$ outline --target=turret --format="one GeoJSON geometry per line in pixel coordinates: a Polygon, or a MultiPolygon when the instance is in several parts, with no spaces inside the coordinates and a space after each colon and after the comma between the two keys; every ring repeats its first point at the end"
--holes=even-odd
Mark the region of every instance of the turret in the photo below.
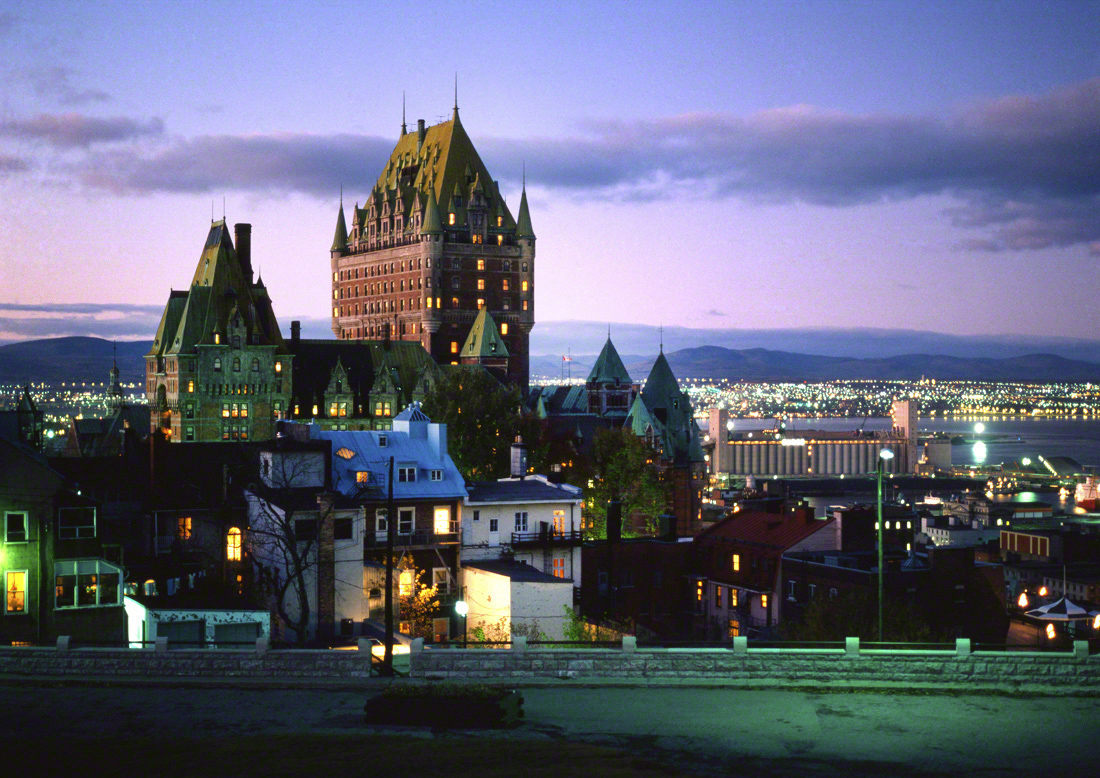
{"type": "Polygon", "coordinates": [[[516,240],[526,240],[535,241],[535,236],[531,222],[525,187],[525,184],[521,196],[521,200],[517,219],[516,236],[516,240]]]}
{"type": "Polygon", "coordinates": [[[346,252],[348,237],[341,198],[334,238],[330,251],[334,253],[342,254],[346,252]]]}

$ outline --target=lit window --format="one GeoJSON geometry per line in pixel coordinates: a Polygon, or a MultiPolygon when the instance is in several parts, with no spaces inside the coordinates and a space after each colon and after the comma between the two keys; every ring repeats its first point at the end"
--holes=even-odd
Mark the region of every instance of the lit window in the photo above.
{"type": "Polygon", "coordinates": [[[318,405],[314,404],[312,407],[312,416],[316,417],[318,415],[319,411],[318,405]]]}
{"type": "Polygon", "coordinates": [[[281,374],[282,370],[282,365],[281,361],[277,361],[276,360],[274,369],[276,374],[281,374]]]}
{"type": "MultiPolygon", "coordinates": [[[[107,606],[120,605],[120,593],[121,569],[102,560],[91,559],[56,562],[54,566],[55,578],[55,607],[59,609],[63,608],[107,606]]],[[[155,593],[155,583],[151,580],[145,583],[146,593],[155,593]]]]}
{"type": "Polygon", "coordinates": [[[7,571],[5,581],[6,603],[5,608],[7,613],[26,613],[26,593],[27,571],[21,570],[19,571],[7,571]]]}
{"type": "MultiPolygon", "coordinates": [[[[368,471],[356,471],[356,483],[371,483],[371,473],[368,471]]],[[[347,449],[341,449],[337,454],[346,458],[350,459],[350,457],[355,455],[347,449]],[[351,456],[346,456],[342,452],[347,452],[351,456]]]]}
{"type": "Polygon", "coordinates": [[[715,588],[715,605],[718,609],[722,607],[722,588],[719,584],[715,588]]]}
{"type": "Polygon", "coordinates": [[[194,393],[195,388],[195,384],[194,380],[189,380],[188,383],[188,393],[194,393]]]}
{"type": "Polygon", "coordinates": [[[483,259],[478,259],[477,262],[477,270],[482,271],[486,270],[485,269],[485,260],[483,259]]]}
{"type": "Polygon", "coordinates": [[[526,299],[522,301],[522,310],[527,312],[528,308],[528,302],[526,299]]]}
{"type": "Polygon", "coordinates": [[[502,280],[502,290],[505,291],[509,291],[509,280],[506,278],[502,280]]]}
{"type": "Polygon", "coordinates": [[[455,297],[452,297],[452,302],[451,300],[452,308],[457,309],[459,306],[459,298],[455,297]]]}
{"type": "Polygon", "coordinates": [[[241,555],[242,537],[240,528],[233,527],[229,531],[227,537],[227,561],[241,561],[241,555]]]}
{"type": "Polygon", "coordinates": [[[761,594],[760,598],[761,602],[761,607],[766,609],[768,606],[768,594],[761,594]]]}
{"type": "Polygon", "coordinates": [[[452,341],[450,345],[450,353],[454,354],[458,353],[459,349],[459,345],[458,345],[457,341],[452,341]]]}
{"type": "Polygon", "coordinates": [[[527,292],[529,288],[529,283],[526,279],[521,282],[521,291],[523,292],[527,292]]]}
{"type": "Polygon", "coordinates": [[[730,608],[734,608],[738,607],[738,590],[733,588],[729,589],[729,596],[728,603],[730,608]]]}
{"type": "Polygon", "coordinates": [[[704,598],[705,585],[703,581],[702,580],[698,581],[697,580],[696,595],[697,602],[702,603],[704,598]]]}
{"type": "Polygon", "coordinates": [[[732,554],[732,561],[733,571],[738,572],[740,569],[740,554],[732,554]]]}
{"type": "Polygon", "coordinates": [[[499,215],[497,217],[497,227],[502,227],[503,223],[503,217],[499,215]]]}
{"type": "Polygon", "coordinates": [[[500,333],[502,335],[507,335],[509,330],[508,329],[508,324],[509,323],[505,322],[501,324],[500,333]]]}
{"type": "Polygon", "coordinates": [[[433,307],[433,298],[431,297],[427,297],[426,300],[426,307],[429,308],[429,309],[433,307]]]}
{"type": "Polygon", "coordinates": [[[400,572],[399,581],[399,596],[404,597],[409,597],[413,594],[414,580],[414,572],[411,570],[404,570],[400,572]]]}
{"type": "Polygon", "coordinates": [[[477,289],[482,292],[485,288],[485,283],[484,279],[479,278],[477,281],[477,289]]]}
{"type": "Polygon", "coordinates": [[[565,557],[555,557],[553,560],[553,566],[552,573],[554,577],[565,578],[565,557]]]}
{"type": "Polygon", "coordinates": [[[497,237],[497,242],[498,246],[503,244],[504,235],[498,234],[497,237]]]}
{"type": "Polygon", "coordinates": [[[216,345],[220,345],[220,334],[216,333],[214,335],[214,344],[216,345]]]}
{"type": "Polygon", "coordinates": [[[449,217],[448,222],[450,226],[452,226],[456,224],[456,217],[455,213],[451,212],[450,214],[449,212],[449,217]]]}
{"type": "Polygon", "coordinates": [[[478,298],[477,301],[477,307],[479,310],[484,308],[485,306],[485,300],[482,298],[478,298]]]}
{"type": "Polygon", "coordinates": [[[435,534],[447,534],[456,532],[457,528],[452,525],[450,518],[450,508],[446,506],[439,506],[434,509],[433,523],[435,534]]]}
{"type": "Polygon", "coordinates": [[[191,517],[181,517],[177,519],[177,536],[179,540],[186,541],[190,539],[192,535],[192,521],[191,517]]]}

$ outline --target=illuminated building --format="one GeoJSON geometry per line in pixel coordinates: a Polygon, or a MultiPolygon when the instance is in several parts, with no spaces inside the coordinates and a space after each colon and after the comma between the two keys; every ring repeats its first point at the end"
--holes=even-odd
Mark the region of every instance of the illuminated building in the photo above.
{"type": "Polygon", "coordinates": [[[534,322],[534,276],[535,242],[525,189],[521,193],[518,215],[514,219],[495,181],[491,177],[462,126],[456,104],[451,120],[427,128],[421,119],[415,131],[408,132],[403,122],[399,140],[362,207],[354,205],[349,227],[341,201],[331,253],[332,295],[332,328],[337,338],[418,342],[439,364],[458,363],[460,350],[482,308],[491,312],[507,351],[506,380],[525,393],[528,385],[529,334],[534,322]]]}

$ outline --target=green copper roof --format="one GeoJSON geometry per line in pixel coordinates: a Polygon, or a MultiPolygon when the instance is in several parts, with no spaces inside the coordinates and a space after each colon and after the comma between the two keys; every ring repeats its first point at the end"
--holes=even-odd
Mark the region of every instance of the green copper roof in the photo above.
{"type": "MultiPolygon", "coordinates": [[[[464,205],[475,182],[480,178],[491,210],[500,205],[503,211],[502,228],[514,229],[516,224],[506,205],[499,200],[499,195],[489,183],[493,180],[457,117],[457,110],[450,121],[426,127],[423,142],[418,149],[418,132],[405,133],[396,144],[372,191],[377,207],[380,211],[384,198],[393,198],[395,191],[400,194],[407,221],[414,201],[414,190],[421,192],[421,204],[427,204],[427,195],[434,194],[437,207],[449,206],[453,195],[461,196],[464,205]]],[[[464,215],[456,212],[456,223],[464,224],[464,215]]]]}
{"type": "Polygon", "coordinates": [[[425,214],[421,229],[421,232],[425,234],[441,234],[443,231],[442,223],[440,218],[438,206],[435,196],[434,191],[429,190],[425,210],[425,214]]]}
{"type": "Polygon", "coordinates": [[[615,348],[609,336],[587,379],[587,383],[607,383],[617,385],[630,385],[632,381],[615,348]]]}
{"type": "Polygon", "coordinates": [[[239,312],[247,328],[257,336],[261,344],[285,347],[266,289],[250,285],[233,245],[228,226],[223,220],[212,224],[188,292],[171,292],[149,356],[161,356],[169,354],[193,353],[197,344],[214,344],[215,334],[225,341],[227,325],[233,312],[239,312]]]}
{"type": "Polygon", "coordinates": [[[525,188],[524,186],[521,196],[521,201],[518,216],[516,230],[516,238],[534,239],[535,236],[531,222],[525,188]]]}
{"type": "Polygon", "coordinates": [[[506,346],[500,336],[495,321],[486,308],[482,308],[472,326],[469,334],[460,352],[460,357],[488,358],[487,357],[507,358],[509,354],[506,346]]]}
{"type": "Polygon", "coordinates": [[[641,394],[647,406],[651,408],[660,407],[667,408],[672,406],[672,401],[680,398],[681,392],[676,379],[662,351],[659,355],[647,379],[641,394]]]}
{"type": "Polygon", "coordinates": [[[347,232],[342,203],[341,202],[335,233],[334,240],[330,250],[333,251],[344,251],[347,247],[347,232]]]}

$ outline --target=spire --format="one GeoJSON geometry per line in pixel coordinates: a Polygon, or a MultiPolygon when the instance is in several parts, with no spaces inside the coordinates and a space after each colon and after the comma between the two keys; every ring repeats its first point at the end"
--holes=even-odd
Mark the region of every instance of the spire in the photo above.
{"type": "Polygon", "coordinates": [[[621,385],[628,386],[633,383],[611,340],[609,326],[609,335],[585,383],[595,383],[621,385]]]}
{"type": "Polygon", "coordinates": [[[523,179],[523,187],[521,197],[521,201],[517,218],[516,235],[516,239],[535,239],[528,206],[525,185],[525,168],[524,166],[523,179]]]}
{"type": "Polygon", "coordinates": [[[421,234],[442,234],[443,229],[435,196],[434,189],[429,187],[423,222],[421,229],[421,234]]]}
{"type": "Polygon", "coordinates": [[[334,238],[330,251],[335,252],[344,252],[347,248],[347,232],[343,209],[342,196],[342,185],[341,187],[340,204],[334,238]]]}
{"type": "Polygon", "coordinates": [[[453,116],[452,118],[455,124],[460,124],[459,115],[458,98],[457,100],[458,88],[457,71],[455,74],[454,101],[453,116]]]}
{"type": "Polygon", "coordinates": [[[405,93],[403,89],[402,98],[402,114],[401,135],[404,136],[407,132],[406,120],[405,103],[405,93]]]}

